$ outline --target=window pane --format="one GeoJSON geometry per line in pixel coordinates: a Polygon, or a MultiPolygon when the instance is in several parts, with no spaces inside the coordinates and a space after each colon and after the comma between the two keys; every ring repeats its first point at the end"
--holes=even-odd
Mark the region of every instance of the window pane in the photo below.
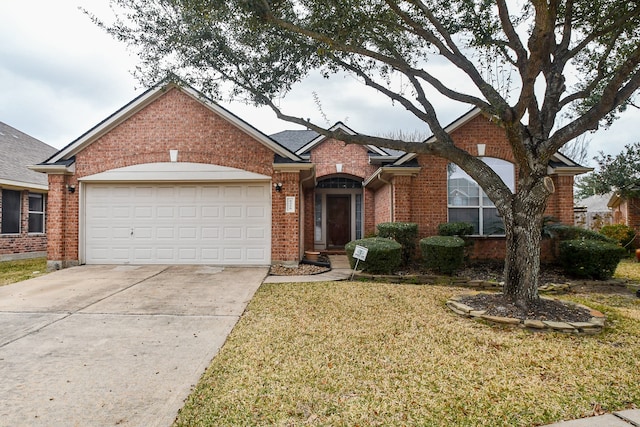
{"type": "MultiPolygon", "coordinates": [[[[480,188],[476,182],[456,165],[451,163],[447,166],[448,178],[448,192],[449,222],[462,221],[474,223],[475,233],[485,235],[493,234],[504,235],[503,221],[498,216],[494,204],[480,188]],[[478,210],[456,209],[451,209],[458,206],[478,206],[478,210]],[[471,211],[475,212],[471,220],[471,211]],[[482,222],[482,230],[479,229],[482,222]]],[[[513,164],[504,160],[486,157],[481,159],[495,171],[513,193],[515,190],[515,173],[513,164]]]]}
{"type": "Polygon", "coordinates": [[[361,194],[357,194],[355,199],[356,207],[356,239],[361,239],[362,237],[362,196],[361,194]]]}
{"type": "Polygon", "coordinates": [[[448,188],[449,194],[448,199],[448,204],[452,206],[479,206],[479,199],[480,189],[477,183],[467,174],[455,164],[450,164],[449,169],[448,188]]]}
{"type": "Polygon", "coordinates": [[[2,192],[2,220],[1,233],[6,234],[15,234],[20,232],[21,195],[20,191],[4,190],[2,192]]]}
{"type": "Polygon", "coordinates": [[[314,238],[317,243],[322,240],[322,194],[315,194],[315,231],[314,238]]]}
{"type": "Polygon", "coordinates": [[[30,213],[29,216],[29,230],[28,228],[29,233],[44,233],[44,214],[38,213],[30,213]]]}
{"type": "Polygon", "coordinates": [[[480,227],[479,224],[479,209],[475,208],[449,208],[449,222],[464,222],[471,223],[474,228],[473,234],[478,235],[480,227]]]}
{"type": "Polygon", "coordinates": [[[29,211],[34,212],[43,212],[43,198],[42,194],[29,194],[29,211]]]}
{"type": "Polygon", "coordinates": [[[494,170],[500,177],[510,189],[513,193],[515,190],[515,178],[514,167],[512,163],[506,161],[501,159],[493,158],[488,157],[481,159],[494,170]]]}
{"type": "Polygon", "coordinates": [[[493,208],[483,209],[483,235],[504,235],[505,231],[504,224],[502,220],[498,215],[497,209],[493,208]]]}

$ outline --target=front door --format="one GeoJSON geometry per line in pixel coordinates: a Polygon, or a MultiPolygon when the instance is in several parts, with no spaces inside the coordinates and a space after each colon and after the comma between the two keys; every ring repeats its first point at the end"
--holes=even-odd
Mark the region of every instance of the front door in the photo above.
{"type": "Polygon", "coordinates": [[[343,248],[345,244],[351,240],[351,199],[350,195],[326,195],[327,227],[327,236],[328,240],[327,244],[328,248],[343,248]]]}

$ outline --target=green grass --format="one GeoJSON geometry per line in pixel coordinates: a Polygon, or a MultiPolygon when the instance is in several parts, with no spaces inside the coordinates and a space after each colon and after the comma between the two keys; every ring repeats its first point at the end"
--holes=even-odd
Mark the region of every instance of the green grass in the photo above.
{"type": "Polygon", "coordinates": [[[609,318],[605,332],[597,336],[575,336],[556,333],[534,333],[520,329],[496,327],[459,317],[445,307],[445,300],[466,290],[454,287],[403,285],[351,282],[325,283],[265,284],[260,288],[226,343],[186,402],[176,421],[176,426],[442,426],[531,426],[592,415],[595,406],[610,411],[640,406],[640,300],[630,296],[597,294],[574,295],[570,298],[605,312],[609,318]]]}
{"type": "Polygon", "coordinates": [[[18,282],[24,280],[42,275],[46,273],[46,258],[35,258],[31,259],[12,261],[6,261],[0,262],[0,286],[18,282]]]}

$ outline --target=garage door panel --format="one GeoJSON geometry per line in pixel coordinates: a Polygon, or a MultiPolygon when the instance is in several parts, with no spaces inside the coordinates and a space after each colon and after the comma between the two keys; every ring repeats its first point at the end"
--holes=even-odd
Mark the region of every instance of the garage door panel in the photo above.
{"type": "Polygon", "coordinates": [[[270,263],[271,227],[270,184],[265,182],[257,184],[202,184],[198,185],[104,184],[86,184],[85,192],[84,250],[86,263],[149,263],[258,264],[265,265],[270,263]]]}

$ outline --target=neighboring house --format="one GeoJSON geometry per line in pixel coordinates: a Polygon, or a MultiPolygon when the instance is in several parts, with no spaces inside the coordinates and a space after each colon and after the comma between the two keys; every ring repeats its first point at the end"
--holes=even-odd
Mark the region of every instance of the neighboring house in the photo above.
{"type": "MultiPolygon", "coordinates": [[[[379,222],[406,221],[418,223],[420,238],[435,234],[439,223],[465,220],[474,224],[476,235],[475,256],[481,258],[504,258],[504,240],[496,210],[471,177],[441,158],[349,144],[305,130],[281,132],[269,137],[191,88],[171,83],[152,88],[41,164],[36,169],[49,174],[48,255],[51,269],[80,264],[114,263],[119,264],[174,263],[234,265],[266,265],[276,262],[298,262],[306,250],[342,249],[348,241],[373,234],[379,222]]],[[[447,127],[456,142],[463,148],[484,158],[513,188],[516,174],[503,131],[474,109],[447,127]]],[[[557,154],[548,168],[556,189],[549,201],[548,213],[566,223],[573,224],[573,176],[588,170],[557,154]]],[[[341,122],[333,126],[354,133],[341,122]]]]}
{"type": "Polygon", "coordinates": [[[28,165],[33,165],[41,162],[56,152],[56,149],[30,136],[23,133],[4,123],[0,122],[0,179],[0,188],[1,192],[0,203],[0,261],[14,259],[44,256],[46,251],[46,232],[45,221],[47,185],[47,177],[39,173],[28,169],[28,165]]]}
{"type": "Polygon", "coordinates": [[[584,228],[598,231],[603,225],[609,225],[613,223],[613,217],[612,210],[607,206],[612,194],[610,193],[602,195],[596,195],[590,196],[577,202],[574,207],[575,221],[575,225],[584,228]]]}
{"type": "Polygon", "coordinates": [[[640,247],[640,198],[636,197],[630,198],[624,198],[619,195],[614,193],[609,200],[608,207],[612,209],[613,213],[613,224],[623,224],[634,228],[637,234],[636,236],[635,243],[636,247],[640,247]]]}

